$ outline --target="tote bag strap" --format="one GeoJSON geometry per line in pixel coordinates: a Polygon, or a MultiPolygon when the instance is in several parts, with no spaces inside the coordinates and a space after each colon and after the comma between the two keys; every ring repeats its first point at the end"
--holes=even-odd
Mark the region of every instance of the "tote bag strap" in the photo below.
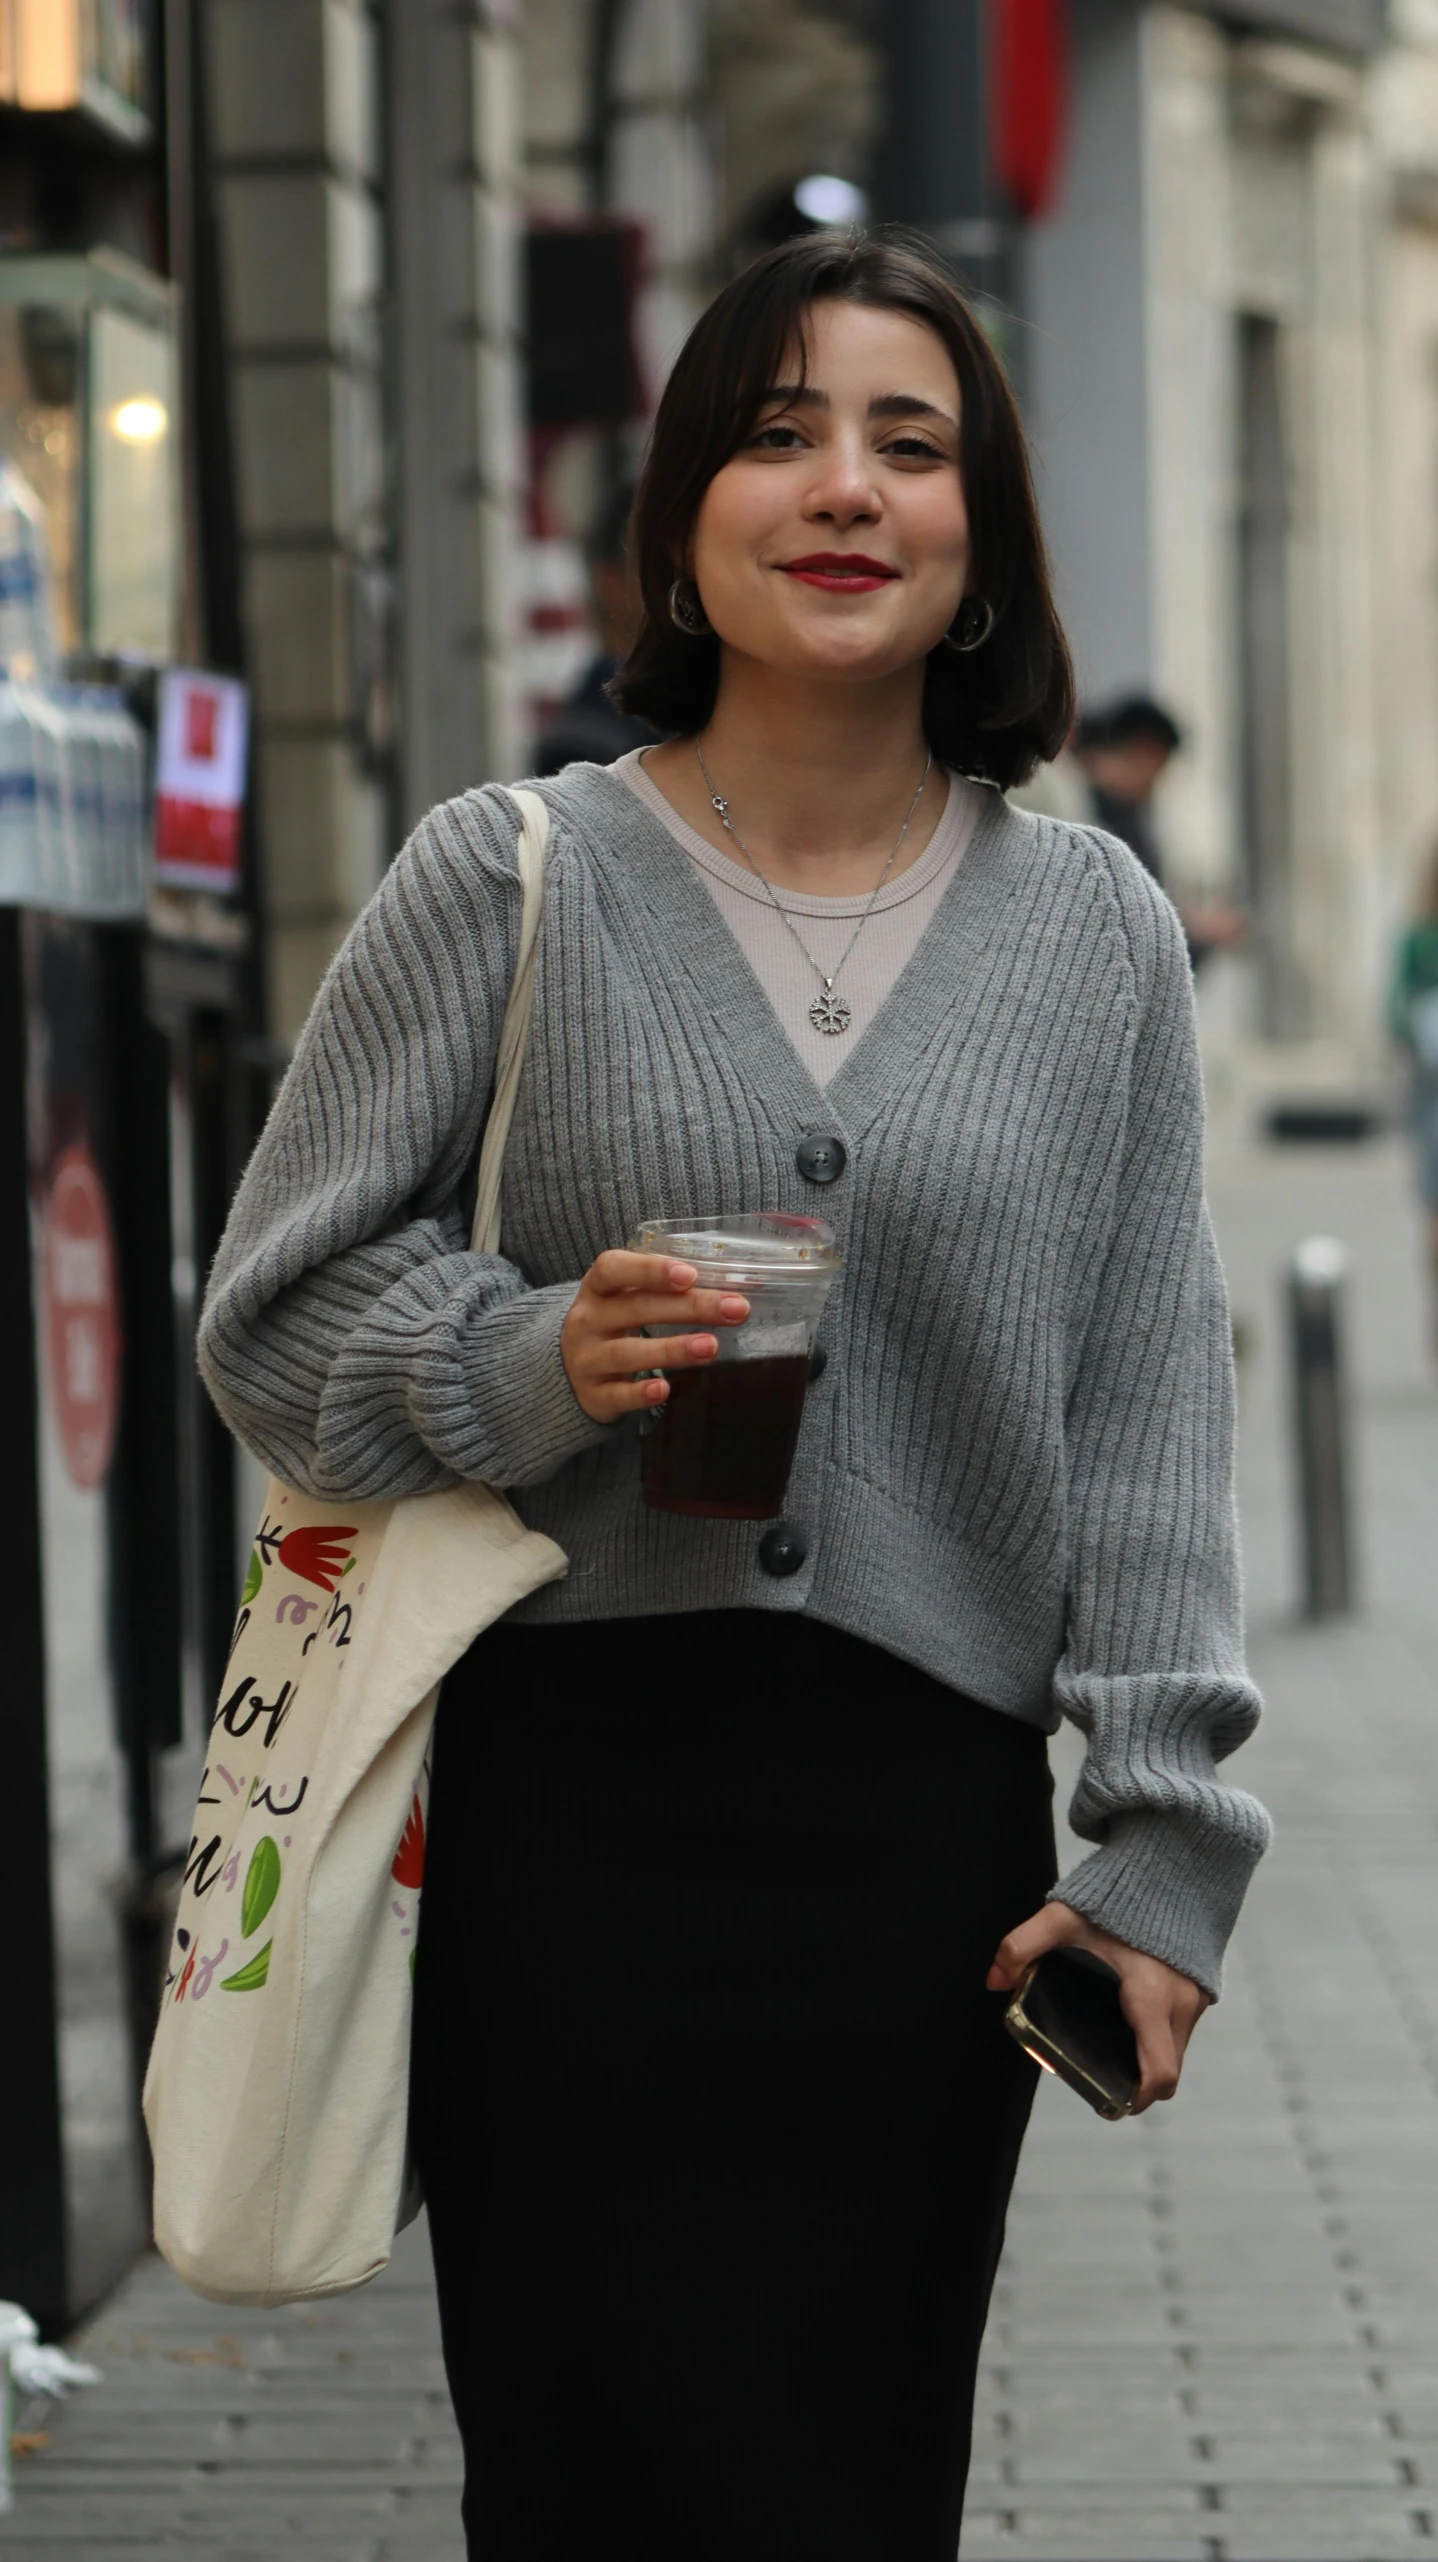
{"type": "Polygon", "coordinates": [[[525,1056],[532,1007],[544,898],[545,859],[549,829],[549,807],[537,792],[516,789],[510,795],[521,811],[522,823],[517,852],[522,894],[522,911],[517,966],[501,1026],[492,1099],[481,1146],[470,1250],[491,1254],[499,1252],[503,1159],[525,1056]]]}

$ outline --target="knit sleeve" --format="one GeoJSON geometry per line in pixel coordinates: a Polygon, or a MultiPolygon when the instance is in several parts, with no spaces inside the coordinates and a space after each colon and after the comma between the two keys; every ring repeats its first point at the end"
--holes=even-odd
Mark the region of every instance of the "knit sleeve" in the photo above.
{"type": "Polygon", "coordinates": [[[1260,1804],[1222,1779],[1218,1766],[1254,1729],[1261,1703],[1245,1669],[1233,1482],[1235,1395],[1227,1294],[1203,1194],[1201,1082],[1190,979],[1180,925],[1170,906],[1135,879],[1125,883],[1139,1002],[1126,1135],[1109,1244],[1070,1398],[1067,1422],[1070,1528],[1066,1645],[1056,1676],[1056,1702],[1088,1739],[1069,1818],[1075,1832],[1099,1847],[1055,1888],[1054,1895],[1126,1943],[1164,1960],[1217,1996],[1225,1945],[1271,1828],[1260,1804]]]}
{"type": "Polygon", "coordinates": [[[361,1499],[428,1491],[465,1477],[514,1486],[538,1483],[614,1428],[592,1423],[575,1400],[560,1354],[560,1329],[578,1281],[536,1290],[509,1260],[469,1252],[467,1207],[519,934],[518,819],[503,796],[488,791],[431,813],[391,869],[330,968],[238,1193],[211,1274],[199,1331],[199,1367],[225,1423],[266,1466],[304,1492],[361,1499]]]}

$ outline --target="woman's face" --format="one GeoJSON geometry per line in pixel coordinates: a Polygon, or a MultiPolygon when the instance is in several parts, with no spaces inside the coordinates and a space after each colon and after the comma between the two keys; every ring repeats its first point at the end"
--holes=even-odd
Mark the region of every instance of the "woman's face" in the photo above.
{"type": "Polygon", "coordinates": [[[874,680],[923,660],[951,623],[965,589],[970,537],[959,467],[959,388],[951,358],[936,333],[906,314],[827,300],[810,312],[808,380],[800,392],[795,352],[746,441],[710,482],[695,522],[689,565],[709,620],[727,648],[785,675],[841,681],[874,680]]]}

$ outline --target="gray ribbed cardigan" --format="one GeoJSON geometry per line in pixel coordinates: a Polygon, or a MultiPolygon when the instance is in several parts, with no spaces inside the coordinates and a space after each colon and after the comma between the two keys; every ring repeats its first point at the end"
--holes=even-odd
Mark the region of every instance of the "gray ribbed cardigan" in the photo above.
{"type": "Polygon", "coordinates": [[[1097,1847],[1057,1890],[1095,1921],[1217,1991],[1225,1942],[1268,1829],[1261,1807],[1215,1775],[1259,1713],[1243,1663],[1231,1472],[1234,1399],[1225,1289],[1202,1197],[1202,1102],[1188,964],[1176,915],[1124,846],[989,800],[937,915],[878,1015],[824,1090],[812,1082],[705,888],[664,828],[605,769],[578,765],[544,786],[553,816],[543,947],[530,1052],[506,1160],[504,1258],[466,1250],[474,1167],[519,925],[515,807],[493,786],[440,807],[417,829],[331,967],[236,1200],[210,1283],[200,1334],[200,1366],[222,1416],[263,1462],[306,1491],[356,1499],[431,1489],[465,1476],[519,1490],[524,1517],[564,1545],[571,1571],[521,1606],[524,1619],[569,1621],[733,1605],[812,1613],[1049,1732],[1067,1714],[1088,1738],[1071,1821],[1097,1847]],[[582,1272],[647,1214],[819,1209],[839,1226],[848,1263],[824,1322],[829,1364],[808,1400],[786,1511],[808,1540],[802,1570],[778,1581],[758,1561],[759,1528],[655,1513],[641,1503],[635,1419],[600,1427],[577,1406],[561,1361],[559,1331],[582,1272]],[[795,1164],[805,1133],[841,1137],[847,1170],[818,1191],[795,1164]]]}

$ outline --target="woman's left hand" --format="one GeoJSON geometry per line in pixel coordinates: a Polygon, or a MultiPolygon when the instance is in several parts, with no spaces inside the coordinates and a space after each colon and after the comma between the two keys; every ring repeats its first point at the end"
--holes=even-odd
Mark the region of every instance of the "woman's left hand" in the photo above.
{"type": "Polygon", "coordinates": [[[1171,2099],[1176,2091],[1189,2038],[1210,1997],[1191,1979],[1111,1936],[1060,1901],[1051,1902],[1003,1939],[986,1979],[989,1990],[1011,1993],[1029,1966],[1050,1949],[1062,1946],[1084,1946],[1112,1966],[1121,1978],[1121,2006],[1137,2038],[1141,2083],[1131,2113],[1140,2114],[1156,2101],[1171,2099]]]}

